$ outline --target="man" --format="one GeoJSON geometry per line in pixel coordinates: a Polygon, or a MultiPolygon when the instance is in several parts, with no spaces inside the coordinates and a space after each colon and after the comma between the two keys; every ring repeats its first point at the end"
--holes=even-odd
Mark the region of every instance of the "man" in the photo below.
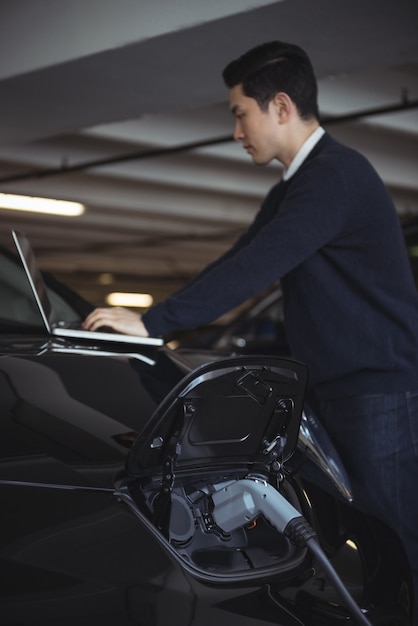
{"type": "Polygon", "coordinates": [[[116,330],[141,335],[161,335],[210,322],[281,278],[284,295],[286,332],[293,356],[309,366],[310,378],[320,404],[322,417],[355,484],[362,485],[358,495],[368,509],[388,521],[401,536],[410,560],[418,590],[418,500],[415,489],[418,479],[418,298],[394,206],[380,178],[364,157],[332,139],[318,124],[317,85],[309,57],[298,46],[280,42],[271,42],[255,48],[227,66],[223,75],[230,94],[230,107],[236,121],[234,134],[258,166],[277,158],[285,168],[282,180],[271,189],[252,225],[229,251],[195,277],[188,285],[141,316],[123,309],[96,309],[87,319],[84,326],[93,330],[104,324],[116,330]]]}

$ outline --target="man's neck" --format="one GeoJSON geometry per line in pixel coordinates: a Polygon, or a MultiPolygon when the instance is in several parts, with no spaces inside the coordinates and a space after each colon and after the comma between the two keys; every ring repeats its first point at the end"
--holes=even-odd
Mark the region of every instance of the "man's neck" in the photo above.
{"type": "Polygon", "coordinates": [[[315,119],[306,122],[298,117],[289,127],[289,141],[285,152],[278,160],[283,164],[286,169],[288,168],[301,148],[307,140],[315,131],[319,126],[319,122],[315,119]]]}
{"type": "Polygon", "coordinates": [[[293,159],[290,164],[288,168],[286,168],[283,174],[283,180],[287,180],[294,175],[310,153],[316,144],[321,138],[325,132],[323,128],[318,125],[313,131],[305,140],[301,146],[293,159]]]}

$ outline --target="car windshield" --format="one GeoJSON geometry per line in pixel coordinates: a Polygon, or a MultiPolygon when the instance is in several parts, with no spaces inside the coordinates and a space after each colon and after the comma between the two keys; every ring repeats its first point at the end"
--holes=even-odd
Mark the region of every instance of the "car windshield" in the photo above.
{"type": "MultiPolygon", "coordinates": [[[[11,257],[5,254],[1,254],[0,259],[0,331],[5,332],[16,330],[21,331],[26,328],[44,330],[44,326],[28,281],[23,268],[11,257]]],[[[53,289],[47,288],[50,299],[60,319],[68,321],[78,321],[80,317],[74,307],[53,289]]]]}

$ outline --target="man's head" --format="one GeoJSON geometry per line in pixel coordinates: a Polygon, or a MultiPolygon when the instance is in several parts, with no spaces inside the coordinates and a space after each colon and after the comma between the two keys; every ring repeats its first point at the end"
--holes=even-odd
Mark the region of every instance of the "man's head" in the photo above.
{"type": "Polygon", "coordinates": [[[261,110],[267,110],[269,104],[278,92],[285,92],[294,103],[301,118],[306,120],[319,119],[317,99],[317,84],[312,65],[308,56],[299,46],[278,41],[272,41],[255,47],[237,59],[228,64],[223,73],[225,84],[231,89],[241,84],[243,94],[256,100],[261,110]]]}

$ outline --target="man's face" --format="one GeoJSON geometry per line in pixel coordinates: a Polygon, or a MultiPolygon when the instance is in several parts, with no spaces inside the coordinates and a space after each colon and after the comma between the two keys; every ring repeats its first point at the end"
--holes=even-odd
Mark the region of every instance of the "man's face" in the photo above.
{"type": "Polygon", "coordinates": [[[242,90],[242,85],[238,85],[230,89],[230,109],[236,119],[234,135],[234,139],[242,142],[244,148],[251,156],[255,164],[260,165],[264,165],[268,163],[273,159],[278,158],[279,152],[279,147],[278,143],[280,130],[277,112],[274,102],[270,102],[268,109],[265,111],[261,110],[256,100],[252,98],[245,96],[242,90]]]}

